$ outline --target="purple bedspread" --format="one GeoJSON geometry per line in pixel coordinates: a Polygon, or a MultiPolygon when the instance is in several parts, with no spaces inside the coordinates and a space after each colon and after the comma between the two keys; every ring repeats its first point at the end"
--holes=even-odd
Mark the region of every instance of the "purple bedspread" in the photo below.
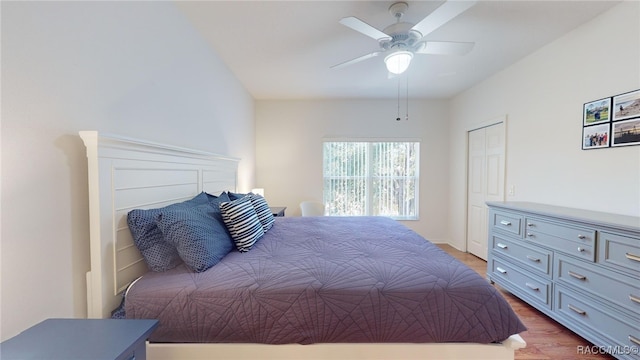
{"type": "Polygon", "coordinates": [[[203,273],[193,273],[183,265],[163,273],[148,273],[131,287],[126,297],[125,306],[127,318],[152,318],[160,320],[160,324],[149,340],[155,342],[283,343],[388,342],[465,342],[488,343],[501,341],[526,329],[501,295],[481,276],[405,226],[391,219],[376,217],[291,217],[276,219],[276,223],[248,253],[232,252],[219,263],[203,273]]]}

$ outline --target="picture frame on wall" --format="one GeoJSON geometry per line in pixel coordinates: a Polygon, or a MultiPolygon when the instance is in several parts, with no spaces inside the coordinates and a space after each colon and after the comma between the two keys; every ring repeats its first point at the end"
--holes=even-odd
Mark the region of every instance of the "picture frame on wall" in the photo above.
{"type": "Polygon", "coordinates": [[[603,124],[588,126],[583,126],[583,142],[582,149],[584,150],[589,149],[604,148],[608,147],[611,139],[610,132],[610,123],[608,122],[603,124]]]}
{"type": "Polygon", "coordinates": [[[640,89],[630,92],[621,94],[613,97],[613,115],[612,120],[616,121],[638,117],[640,117],[640,89]]]}
{"type": "Polygon", "coordinates": [[[635,145],[640,145],[640,89],[638,89],[617,95],[588,102],[583,104],[583,116],[582,149],[584,150],[635,145]]]}
{"type": "Polygon", "coordinates": [[[640,145],[640,118],[637,118],[624,121],[614,122],[612,126],[613,128],[612,146],[619,146],[640,145]]]}
{"type": "Polygon", "coordinates": [[[611,117],[611,99],[610,97],[583,104],[583,126],[593,125],[599,123],[606,122],[610,121],[611,117]]]}

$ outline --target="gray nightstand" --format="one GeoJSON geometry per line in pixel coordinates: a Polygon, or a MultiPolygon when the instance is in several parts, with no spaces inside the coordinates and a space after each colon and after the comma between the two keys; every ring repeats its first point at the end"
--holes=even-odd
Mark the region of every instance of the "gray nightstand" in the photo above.
{"type": "Polygon", "coordinates": [[[270,208],[272,212],[273,216],[278,217],[284,217],[285,215],[285,213],[286,207],[270,207],[270,208]]]}
{"type": "Polygon", "coordinates": [[[5,341],[0,344],[0,353],[3,360],[16,359],[24,360],[31,359],[73,359],[146,360],[146,340],[158,325],[158,320],[110,319],[48,319],[5,341]]]}

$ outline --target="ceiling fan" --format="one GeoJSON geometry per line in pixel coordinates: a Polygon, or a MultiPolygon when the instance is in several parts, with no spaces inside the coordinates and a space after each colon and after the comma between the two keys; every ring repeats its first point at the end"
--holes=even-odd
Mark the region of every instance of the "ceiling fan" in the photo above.
{"type": "Polygon", "coordinates": [[[389,13],[396,18],[396,22],[381,31],[353,16],[340,19],[341,24],[372,38],[378,41],[380,50],[335,65],[330,68],[340,68],[381,55],[385,55],[385,63],[389,72],[393,74],[400,74],[407,70],[414,54],[464,55],[473,49],[474,43],[468,42],[426,41],[425,37],[438,28],[475,5],[476,1],[464,1],[448,0],[416,24],[400,21],[407,10],[409,5],[405,2],[395,2],[389,8],[389,13]]]}

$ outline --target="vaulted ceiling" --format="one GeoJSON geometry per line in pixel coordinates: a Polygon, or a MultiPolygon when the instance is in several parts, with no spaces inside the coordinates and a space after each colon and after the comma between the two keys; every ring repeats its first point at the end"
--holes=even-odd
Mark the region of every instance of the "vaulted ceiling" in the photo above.
{"type": "MultiPolygon", "coordinates": [[[[354,16],[380,30],[396,21],[388,11],[393,1],[177,1],[177,5],[252,95],[256,99],[347,98],[395,98],[398,93],[398,80],[404,90],[408,79],[409,96],[413,98],[449,98],[482,81],[614,6],[619,1],[536,1],[518,0],[502,1],[480,0],[474,6],[428,35],[427,40],[442,41],[475,42],[473,50],[465,56],[443,55],[416,55],[404,77],[390,79],[382,58],[378,56],[343,68],[331,69],[333,65],[379,50],[377,41],[340,24],[340,18],[354,16]]],[[[436,9],[444,1],[407,1],[409,7],[402,21],[416,23],[436,9]]]]}

